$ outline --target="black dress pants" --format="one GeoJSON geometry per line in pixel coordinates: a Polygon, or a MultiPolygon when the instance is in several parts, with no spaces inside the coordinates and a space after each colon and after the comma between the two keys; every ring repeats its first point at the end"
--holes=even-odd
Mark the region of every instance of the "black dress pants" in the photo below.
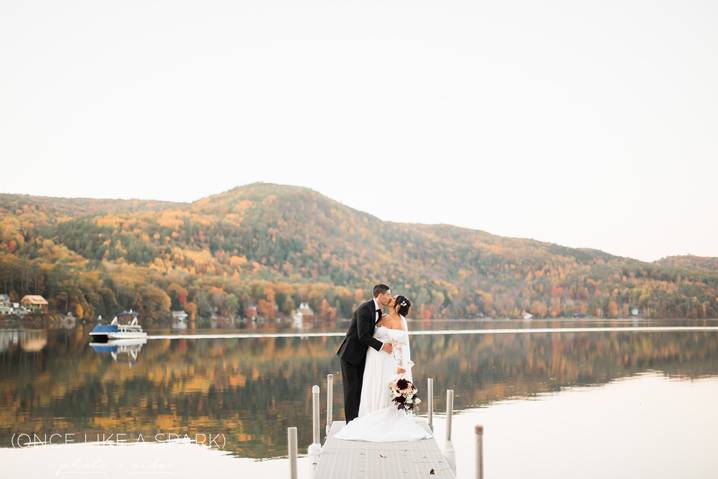
{"type": "Polygon", "coordinates": [[[342,359],[340,360],[341,366],[344,394],[344,401],[345,419],[347,423],[358,416],[363,376],[365,365],[365,360],[358,365],[349,363],[342,359]]]}

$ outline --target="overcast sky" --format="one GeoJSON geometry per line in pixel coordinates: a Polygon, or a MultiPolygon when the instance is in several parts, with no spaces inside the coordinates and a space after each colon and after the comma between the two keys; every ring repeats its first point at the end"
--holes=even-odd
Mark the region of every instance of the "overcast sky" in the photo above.
{"type": "Polygon", "coordinates": [[[194,1],[26,1],[4,0],[0,5],[0,151],[2,192],[74,197],[137,198],[190,201],[258,180],[310,187],[343,203],[390,221],[455,224],[507,236],[526,237],[647,260],[675,254],[718,256],[718,3],[711,1],[432,1],[194,1]]]}

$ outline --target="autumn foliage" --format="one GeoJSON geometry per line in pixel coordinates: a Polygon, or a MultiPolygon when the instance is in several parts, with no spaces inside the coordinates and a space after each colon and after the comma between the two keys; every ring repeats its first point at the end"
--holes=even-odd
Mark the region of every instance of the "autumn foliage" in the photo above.
{"type": "Polygon", "coordinates": [[[371,284],[387,281],[395,292],[412,297],[415,318],[520,317],[527,311],[536,317],[580,316],[627,317],[634,307],[644,317],[718,317],[718,269],[714,258],[672,257],[652,263],[613,256],[597,250],[574,249],[531,240],[500,237],[483,232],[450,226],[390,223],[352,209],[305,188],[254,183],[187,204],[149,201],[51,198],[0,194],[0,292],[9,292],[14,299],[28,293],[43,294],[57,311],[74,311],[84,318],[110,314],[131,306],[149,318],[166,317],[171,309],[183,309],[193,316],[257,314],[269,319],[291,314],[301,302],[307,302],[321,320],[349,316],[358,302],[369,297],[371,284]]]}

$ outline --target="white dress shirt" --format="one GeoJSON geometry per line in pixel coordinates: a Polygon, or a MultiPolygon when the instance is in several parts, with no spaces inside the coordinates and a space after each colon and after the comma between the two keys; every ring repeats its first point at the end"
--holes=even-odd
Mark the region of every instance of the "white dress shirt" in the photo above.
{"type": "Polygon", "coordinates": [[[375,323],[380,319],[382,317],[376,318],[376,310],[383,310],[383,308],[378,303],[376,298],[373,298],[374,303],[375,307],[375,323]]]}

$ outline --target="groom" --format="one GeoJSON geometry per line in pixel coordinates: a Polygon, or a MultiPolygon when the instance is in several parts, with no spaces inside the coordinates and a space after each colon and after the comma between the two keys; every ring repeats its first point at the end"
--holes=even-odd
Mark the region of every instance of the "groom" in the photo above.
{"type": "Polygon", "coordinates": [[[390,288],[382,283],[373,287],[373,299],[363,303],[354,311],[350,326],[342,343],[337,353],[340,358],[344,392],[345,416],[347,423],[358,416],[359,405],[360,401],[363,375],[368,347],[371,347],[378,351],[392,352],[392,345],[388,343],[383,343],[373,337],[376,322],[382,317],[382,309],[389,304],[392,298],[390,288]]]}

